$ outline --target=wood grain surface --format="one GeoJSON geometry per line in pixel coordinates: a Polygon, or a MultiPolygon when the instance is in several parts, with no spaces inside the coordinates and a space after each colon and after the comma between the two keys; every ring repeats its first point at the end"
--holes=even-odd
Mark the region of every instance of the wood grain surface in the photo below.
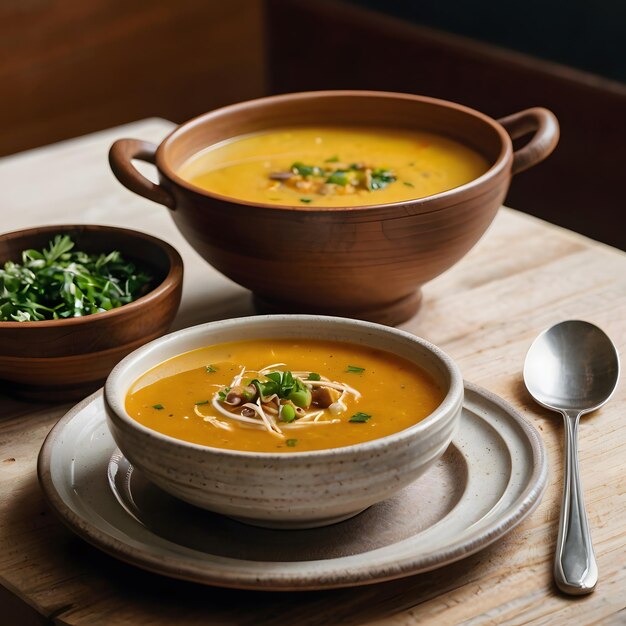
{"type": "MultiPolygon", "coordinates": [[[[541,506],[503,541],[461,562],[430,573],[369,587],[323,592],[279,594],[213,589],[167,579],[132,568],[98,552],[68,532],[44,505],[35,474],[36,456],[46,434],[69,406],[33,405],[0,394],[0,580],[6,591],[0,594],[0,608],[11,624],[48,623],[78,625],[298,624],[305,626],[332,624],[448,625],[595,624],[624,624],[626,620],[626,474],[623,469],[626,450],[626,392],[623,382],[609,404],[582,421],[580,433],[581,468],[591,529],[600,568],[600,581],[593,595],[575,599],[560,595],[552,583],[551,568],[560,505],[562,430],[559,418],[533,404],[523,386],[521,372],[524,356],[533,338],[541,329],[566,318],[581,318],[598,324],[614,339],[623,355],[626,348],[626,257],[620,252],[508,209],[502,209],[487,234],[462,262],[424,288],[424,305],[419,315],[402,327],[440,345],[456,359],[466,377],[509,400],[540,430],[548,451],[550,467],[549,485],[541,506]]],[[[42,223],[97,222],[121,225],[146,231],[170,241],[181,253],[186,264],[183,300],[175,328],[252,311],[249,293],[225,279],[197,256],[174,227],[166,210],[124,190],[107,169],[106,152],[113,139],[131,135],[158,142],[171,125],[164,121],[148,120],[0,161],[2,227],[4,231],[42,223]]]]}

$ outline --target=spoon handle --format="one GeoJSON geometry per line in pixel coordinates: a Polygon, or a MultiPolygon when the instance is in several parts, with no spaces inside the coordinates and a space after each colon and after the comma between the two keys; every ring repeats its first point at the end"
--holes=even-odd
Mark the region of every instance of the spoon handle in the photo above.
{"type": "Polygon", "coordinates": [[[580,414],[564,411],[565,431],[565,471],[563,495],[554,567],[555,582],[561,591],[573,595],[589,594],[594,590],[598,577],[598,571],[590,534],[579,474],[577,434],[580,414]]]}

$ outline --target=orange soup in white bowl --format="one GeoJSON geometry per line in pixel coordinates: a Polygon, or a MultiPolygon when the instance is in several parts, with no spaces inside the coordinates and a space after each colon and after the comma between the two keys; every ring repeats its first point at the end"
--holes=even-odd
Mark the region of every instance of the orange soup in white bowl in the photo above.
{"type": "Polygon", "coordinates": [[[441,456],[452,439],[463,401],[463,381],[457,366],[446,354],[428,342],[405,332],[367,322],[322,316],[278,315],[225,320],[182,330],[150,343],[124,359],[111,373],[104,389],[109,427],[118,446],[128,459],[159,487],[189,503],[257,525],[278,528],[306,528],[330,524],[350,517],[412,482],[441,456]]]}

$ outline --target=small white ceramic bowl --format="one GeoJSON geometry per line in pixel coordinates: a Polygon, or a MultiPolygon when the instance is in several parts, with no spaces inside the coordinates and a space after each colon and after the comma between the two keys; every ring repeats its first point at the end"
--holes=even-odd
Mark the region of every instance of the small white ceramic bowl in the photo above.
{"type": "Polygon", "coordinates": [[[104,394],[109,426],[119,449],[146,477],[167,492],[187,502],[255,525],[276,528],[307,528],[326,525],[346,519],[383,500],[413,481],[441,456],[451,441],[463,403],[463,381],[457,366],[444,352],[422,339],[390,327],[350,319],[307,315],[270,315],[226,320],[193,327],[164,336],[131,353],[114,368],[107,380],[104,394]],[[253,339],[290,337],[345,341],[385,350],[407,359],[429,372],[446,391],[445,399],[433,413],[410,428],[376,440],[349,446],[318,451],[281,453],[260,453],[226,450],[185,442],[147,428],[130,417],[125,409],[125,398],[130,387],[140,375],[165,360],[185,352],[212,344],[253,339]]]}

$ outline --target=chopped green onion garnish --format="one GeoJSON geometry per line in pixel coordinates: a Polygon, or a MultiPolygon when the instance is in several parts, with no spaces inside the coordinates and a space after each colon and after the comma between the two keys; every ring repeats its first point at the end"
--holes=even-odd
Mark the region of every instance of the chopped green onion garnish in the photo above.
{"type": "Polygon", "coordinates": [[[403,183],[404,185],[409,187],[414,188],[414,184],[408,181],[404,181],[403,183]]]}
{"type": "Polygon", "coordinates": [[[320,373],[310,372],[307,378],[307,380],[316,381],[321,381],[321,375],[319,374],[320,373]]]}
{"type": "Polygon", "coordinates": [[[207,400],[203,400],[195,403],[196,407],[197,406],[208,404],[209,401],[207,400]]]}
{"type": "Polygon", "coordinates": [[[217,367],[216,369],[213,365],[206,365],[205,368],[206,373],[212,373],[217,371],[217,367]]]}
{"type": "Polygon", "coordinates": [[[335,155],[329,158],[324,161],[326,163],[331,163],[338,162],[339,160],[339,156],[337,155],[335,155]]]}
{"type": "Polygon", "coordinates": [[[307,204],[312,202],[312,200],[311,198],[307,198],[301,197],[300,200],[300,202],[307,204]]]}
{"type": "Polygon", "coordinates": [[[363,373],[365,370],[365,368],[357,366],[349,365],[348,364],[346,371],[346,372],[351,373],[363,373]]]}
{"type": "Polygon", "coordinates": [[[288,447],[295,447],[297,444],[298,440],[296,439],[287,439],[286,442],[285,442],[288,447]]]}
{"type": "Polygon", "coordinates": [[[161,404],[154,404],[156,405],[152,405],[152,409],[153,408],[157,410],[163,410],[164,408],[165,407],[161,404]]]}
{"type": "Polygon", "coordinates": [[[356,423],[364,423],[368,421],[372,416],[363,412],[358,412],[356,413],[350,417],[349,422],[356,423]]]}

